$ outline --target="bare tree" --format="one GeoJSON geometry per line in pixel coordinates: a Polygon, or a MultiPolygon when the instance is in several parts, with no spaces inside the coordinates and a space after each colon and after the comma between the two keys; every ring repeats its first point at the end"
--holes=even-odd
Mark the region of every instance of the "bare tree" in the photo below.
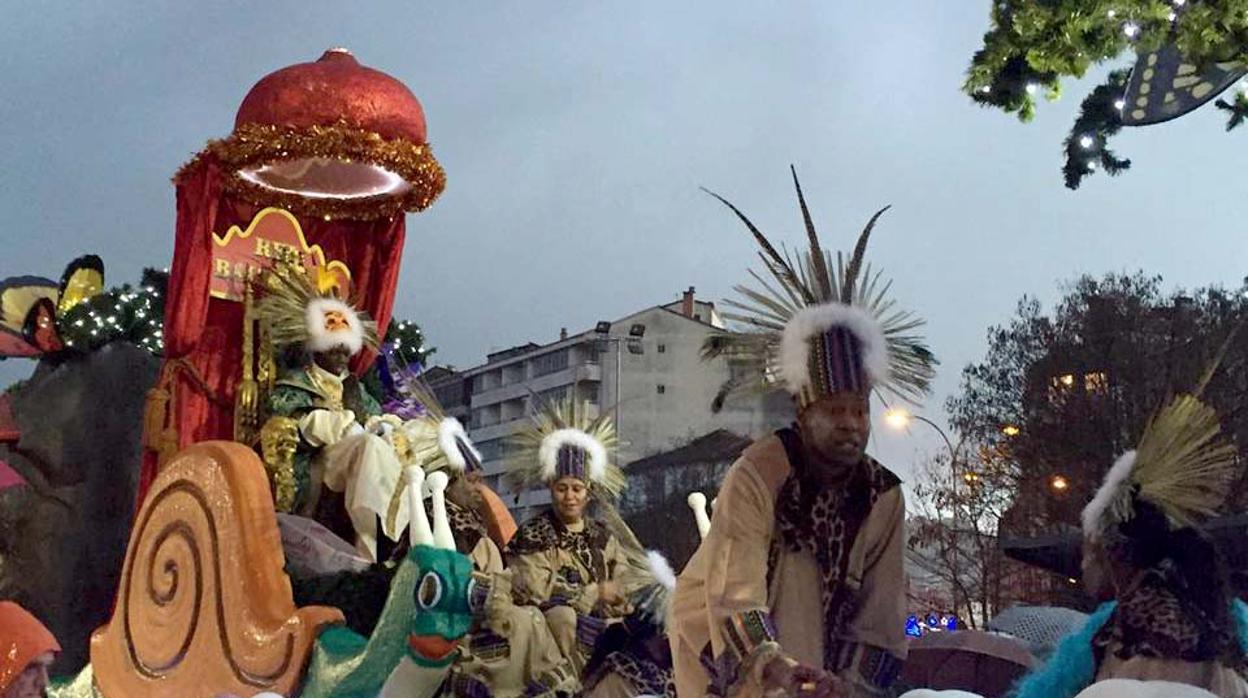
{"type": "Polygon", "coordinates": [[[1018,564],[1005,558],[998,544],[999,523],[1014,501],[1018,488],[1018,469],[1005,444],[973,445],[966,456],[967,444],[964,438],[951,453],[931,458],[919,472],[914,487],[914,514],[910,522],[907,554],[912,574],[922,575],[922,579],[912,581],[916,603],[931,595],[932,587],[945,590],[953,611],[971,628],[979,628],[1000,610],[1016,600],[1016,577],[1021,570],[1018,564]]]}

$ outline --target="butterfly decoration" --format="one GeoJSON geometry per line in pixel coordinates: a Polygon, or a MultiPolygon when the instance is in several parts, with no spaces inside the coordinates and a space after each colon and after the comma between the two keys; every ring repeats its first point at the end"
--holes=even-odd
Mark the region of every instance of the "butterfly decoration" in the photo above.
{"type": "Polygon", "coordinates": [[[1169,44],[1153,52],[1140,54],[1123,97],[1121,120],[1125,126],[1142,126],[1164,122],[1195,110],[1231,86],[1248,72],[1240,62],[1232,61],[1217,63],[1203,68],[1188,62],[1175,45],[1169,44]]]}
{"type": "Polygon", "coordinates": [[[11,277],[0,282],[0,359],[14,357],[34,358],[62,351],[64,347],[57,321],[69,310],[103,292],[104,270],[102,259],[95,255],[86,255],[73,260],[66,268],[59,283],[42,277],[30,276],[11,277]]]}

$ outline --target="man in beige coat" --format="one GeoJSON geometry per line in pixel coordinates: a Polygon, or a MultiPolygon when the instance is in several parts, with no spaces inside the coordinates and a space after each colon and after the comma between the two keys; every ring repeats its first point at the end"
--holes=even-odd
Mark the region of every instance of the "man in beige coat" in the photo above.
{"type": "Polygon", "coordinates": [[[848,265],[833,275],[807,215],[812,248],[793,261],[782,255],[734,208],[760,242],[771,279],[763,291],[748,293],[736,318],[756,329],[714,338],[707,351],[755,366],[761,387],[778,379],[799,405],[796,424],[755,442],[729,470],[721,486],[709,532],[678,579],[668,624],[679,698],[714,696],[804,695],[808,696],[882,696],[899,672],[905,655],[904,503],[898,477],[864,453],[870,430],[870,392],[883,388],[909,398],[924,395],[932,377],[932,356],[920,340],[909,333],[920,323],[875,295],[873,277],[861,289],[856,283],[869,225],[848,265]]]}

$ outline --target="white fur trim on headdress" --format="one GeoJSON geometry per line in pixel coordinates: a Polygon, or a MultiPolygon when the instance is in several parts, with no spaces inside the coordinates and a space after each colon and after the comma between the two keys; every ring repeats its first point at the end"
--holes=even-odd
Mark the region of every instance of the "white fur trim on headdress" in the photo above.
{"type": "Polygon", "coordinates": [[[1132,450],[1122,454],[1108,471],[1102,484],[1092,499],[1085,507],[1081,516],[1084,535],[1096,540],[1103,533],[1106,523],[1105,515],[1109,507],[1127,484],[1136,461],[1136,451],[1132,450]]]}
{"type": "Polygon", "coordinates": [[[584,449],[588,455],[588,475],[591,480],[600,481],[605,474],[607,462],[607,452],[603,444],[589,434],[579,429],[565,428],[552,432],[542,439],[538,454],[542,480],[548,483],[557,478],[557,464],[559,451],[565,444],[584,449]]]}
{"type": "Polygon", "coordinates": [[[308,303],[305,309],[305,320],[308,337],[306,348],[314,353],[324,352],[343,345],[354,355],[362,351],[364,339],[364,330],[363,323],[358,314],[351,306],[335,298],[317,298],[308,303]],[[329,332],[324,328],[324,314],[330,311],[338,311],[347,318],[348,330],[329,332]]]}
{"type": "Polygon", "coordinates": [[[467,467],[466,461],[458,446],[458,442],[462,442],[473,456],[480,462],[482,460],[481,455],[475,447],[461,423],[455,417],[446,417],[439,422],[438,429],[438,437],[439,445],[451,468],[461,473],[465,471],[467,467]]]}
{"type": "Polygon", "coordinates": [[[787,390],[794,395],[801,395],[803,390],[811,386],[809,364],[810,340],[834,327],[843,327],[856,336],[860,344],[862,364],[868,380],[873,384],[883,383],[889,376],[889,353],[883,329],[875,317],[863,309],[839,303],[827,303],[807,307],[795,313],[784,327],[779,350],[779,372],[787,390]]]}
{"type": "Polygon", "coordinates": [[[669,591],[675,590],[677,580],[676,575],[669,562],[661,552],[654,550],[648,550],[646,553],[647,565],[652,575],[663,587],[669,591]]]}

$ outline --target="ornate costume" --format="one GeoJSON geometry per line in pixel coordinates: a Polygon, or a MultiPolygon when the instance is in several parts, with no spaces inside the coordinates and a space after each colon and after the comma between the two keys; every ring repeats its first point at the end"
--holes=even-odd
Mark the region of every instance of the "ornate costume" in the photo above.
{"type": "Polygon", "coordinates": [[[1018,690],[1018,698],[1069,698],[1093,682],[1111,679],[1162,680],[1195,685],[1223,698],[1248,697],[1248,606],[1228,594],[1213,545],[1191,525],[1219,509],[1235,472],[1235,448],[1222,438],[1217,414],[1199,399],[1199,389],[1195,395],[1180,395],[1165,407],[1148,423],[1137,449],[1123,454],[1108,471],[1104,483],[1082,513],[1085,545],[1102,550],[1127,576],[1116,580],[1116,601],[1103,605],[1082,630],[1064,639],[1051,661],[1024,680],[1018,690]]]}
{"type": "Polygon", "coordinates": [[[281,370],[269,398],[270,419],[261,438],[276,431],[297,432],[299,442],[292,460],[292,472],[273,472],[279,508],[322,519],[341,534],[346,533],[325,513],[321,487],[344,494],[343,504],[361,555],[376,561],[378,519],[386,537],[395,541],[408,522],[408,505],[401,493],[402,468],[411,456],[400,452],[392,434],[403,421],[391,415],[383,415],[377,403],[354,376],[334,373],[322,366],[315,357],[330,351],[345,351],[352,357],[366,345],[376,346],[376,328],[356,310],[330,292],[322,292],[312,278],[281,265],[263,277],[265,282],[257,310],[276,346],[302,351],[298,364],[281,370]]]}
{"type": "Polygon", "coordinates": [[[612,505],[626,483],[622,471],[608,461],[617,439],[614,426],[608,417],[587,418],[584,408],[567,403],[545,406],[534,418],[532,428],[521,435],[509,479],[512,490],[518,492],[571,477],[585,482],[604,520],[585,517],[575,526],[566,525],[551,508],[525,522],[508,545],[507,558],[515,574],[516,601],[540,607],[562,652],[585,684],[588,696],[637,695],[666,684],[671,674],[661,662],[627,649],[630,638],[638,636],[646,622],[636,612],[639,606],[649,609],[664,594],[656,589],[656,576],[645,554],[612,505]],[[614,581],[622,598],[608,603],[599,596],[600,583],[614,581]],[[628,678],[646,675],[645,686],[635,686],[628,678]],[[613,640],[608,645],[599,642],[609,631],[613,640]],[[645,669],[621,674],[613,669],[645,669]],[[591,665],[597,651],[599,661],[591,665]]]}
{"type": "Polygon", "coordinates": [[[414,458],[427,473],[445,472],[462,499],[450,498],[445,502],[456,549],[470,558],[476,573],[491,580],[492,588],[509,592],[500,594],[489,615],[479,619],[459,644],[459,652],[442,695],[474,697],[517,698],[524,696],[552,696],[558,691],[571,694],[580,688],[577,676],[560,651],[541,612],[534,606],[515,605],[510,594],[512,573],[505,570],[502,555],[479,512],[479,493],[466,476],[481,469],[481,458],[460,422],[445,414],[431,391],[408,371],[393,371],[386,367],[383,380],[400,399],[421,414],[406,423],[400,431],[407,440],[414,458]]]}
{"type": "MultiPolygon", "coordinates": [[[[821,481],[805,457],[801,434],[793,427],[756,441],[729,470],[720,488],[710,525],[700,546],[679,577],[668,624],[679,696],[762,695],[764,667],[777,658],[838,674],[859,695],[879,695],[893,682],[905,656],[904,503],[897,476],[866,455],[834,486],[821,481]]],[[[838,256],[836,267],[819,243],[794,174],[811,249],[794,257],[777,250],[743,214],[723,199],[759,241],[769,280],[755,274],[763,290],[737,287],[744,300],[727,303],[737,311],[731,317],[747,330],[712,336],[703,352],[709,356],[725,355],[751,368],[723,388],[714,409],[736,392],[785,388],[802,407],[834,394],[848,392],[865,396],[880,389],[910,400],[927,392],[935,362],[921,339],[913,333],[923,322],[896,308],[883,294],[888,285],[862,261],[868,236],[881,211],[870,221],[848,261],[838,256]]]]}

